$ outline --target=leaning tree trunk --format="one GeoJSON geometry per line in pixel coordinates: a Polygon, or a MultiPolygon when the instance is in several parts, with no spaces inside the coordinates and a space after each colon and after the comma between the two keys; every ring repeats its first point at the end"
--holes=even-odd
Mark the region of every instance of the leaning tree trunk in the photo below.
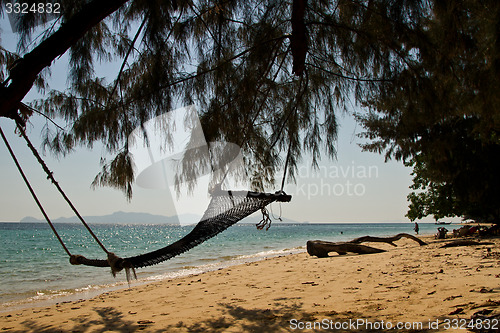
{"type": "Polygon", "coordinates": [[[397,246],[394,242],[403,238],[408,238],[414,240],[422,246],[427,244],[418,238],[409,234],[401,233],[392,237],[378,237],[366,236],[355,239],[349,242],[332,242],[317,240],[307,242],[307,251],[310,256],[327,257],[330,252],[336,252],[340,255],[343,255],[349,252],[360,254],[368,254],[386,252],[385,250],[359,244],[363,242],[383,242],[393,246],[397,246]]]}
{"type": "Polygon", "coordinates": [[[106,1],[94,0],[85,4],[80,11],[59,27],[59,29],[46,39],[41,42],[38,46],[18,60],[10,70],[8,84],[4,84],[0,86],[0,117],[7,117],[22,122],[17,112],[20,106],[21,101],[31,89],[37,77],[43,69],[51,65],[52,61],[63,54],[92,28],[96,26],[103,20],[122,6],[129,0],[112,0],[106,1]]]}

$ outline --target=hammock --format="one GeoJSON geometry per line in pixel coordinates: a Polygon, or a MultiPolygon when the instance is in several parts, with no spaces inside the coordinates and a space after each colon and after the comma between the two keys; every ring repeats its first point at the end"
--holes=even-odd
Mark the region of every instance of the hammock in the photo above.
{"type": "MultiPolygon", "coordinates": [[[[275,201],[284,202],[289,202],[292,197],[281,191],[274,194],[266,193],[239,191],[223,191],[219,190],[212,194],[212,198],[207,209],[200,221],[191,232],[179,240],[167,246],[151,252],[136,256],[125,258],[119,258],[111,254],[107,260],[101,259],[88,259],[82,256],[72,256],[70,260],[71,264],[80,264],[99,267],[111,267],[113,274],[123,269],[146,267],[165,261],[185,252],[224,231],[229,227],[258,210],[264,210],[267,205],[275,201]]],[[[264,212],[264,219],[256,226],[261,229],[270,222],[264,212]]]]}
{"type": "Polygon", "coordinates": [[[283,202],[290,202],[291,196],[281,191],[274,193],[267,193],[240,191],[222,191],[219,186],[213,191],[211,200],[208,207],[200,221],[191,232],[179,240],[167,246],[151,252],[136,256],[125,258],[121,258],[107,250],[79,213],[61,188],[51,172],[26,135],[23,128],[18,124],[19,131],[26,141],[28,146],[51,181],[95,240],[107,255],[107,259],[89,259],[81,255],[71,254],[56,230],[42,206],[21,167],[1,128],[0,134],[7,147],[10,154],[36,203],[62,246],[70,258],[70,263],[76,265],[84,265],[98,267],[110,267],[113,275],[122,270],[126,270],[127,280],[130,281],[130,270],[135,274],[135,268],[139,268],[154,265],[167,260],[185,252],[222,232],[239,221],[260,209],[263,214],[263,219],[257,224],[257,228],[261,229],[265,227],[269,228],[271,221],[265,207],[274,201],[283,202]]]}

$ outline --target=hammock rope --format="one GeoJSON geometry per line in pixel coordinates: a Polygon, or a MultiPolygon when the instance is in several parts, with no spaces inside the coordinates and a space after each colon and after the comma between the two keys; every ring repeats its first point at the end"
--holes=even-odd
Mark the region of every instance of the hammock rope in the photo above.
{"type": "Polygon", "coordinates": [[[279,191],[283,191],[284,190],[284,186],[285,184],[287,171],[290,157],[291,149],[291,147],[292,141],[290,140],[287,153],[286,159],[284,167],[284,172],[281,184],[281,190],[279,191]]]}
{"type": "Polygon", "coordinates": [[[66,253],[71,257],[72,255],[68,249],[60,236],[54,226],[46,212],[32,187],[23,170],[6,137],[3,131],[0,126],[0,133],[5,144],[14,162],[26,185],[33,198],[56,237],[59,241],[66,253]]]}
{"type": "Polygon", "coordinates": [[[135,268],[139,268],[154,265],[174,257],[187,251],[220,233],[244,218],[261,209],[264,218],[257,226],[260,230],[266,226],[269,230],[271,220],[265,207],[274,201],[283,202],[289,202],[292,197],[281,190],[275,193],[265,193],[245,191],[224,191],[218,186],[211,194],[212,198],[202,218],[188,234],[179,240],[167,246],[151,252],[127,258],[121,258],[108,251],[93,232],[59,185],[52,173],[30,141],[21,125],[18,122],[18,129],[51,182],[56,186],[60,193],[95,240],[107,254],[107,259],[89,259],[81,255],[72,255],[57,232],[36,195],[22,169],[1,128],[0,133],[15,163],[34,199],[55,235],[70,258],[70,263],[74,265],[84,265],[98,267],[110,267],[113,275],[125,268],[128,282],[130,279],[130,270],[135,276],[135,268]]]}
{"type": "Polygon", "coordinates": [[[53,173],[48,167],[40,155],[27,136],[24,129],[18,122],[17,124],[17,128],[26,142],[29,148],[46,174],[47,174],[47,178],[51,181],[72,210],[80,221],[85,227],[89,233],[105,253],[109,255],[110,253],[89,226],[68,197],[54,177],[53,173]]]}

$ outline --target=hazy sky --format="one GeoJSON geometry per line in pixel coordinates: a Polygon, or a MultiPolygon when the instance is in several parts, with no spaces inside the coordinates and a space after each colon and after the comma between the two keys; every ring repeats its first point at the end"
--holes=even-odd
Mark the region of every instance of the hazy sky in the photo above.
{"type": "MultiPolygon", "coordinates": [[[[299,221],[322,222],[409,222],[404,216],[407,210],[406,198],[411,182],[410,169],[404,167],[402,163],[392,161],[385,164],[383,156],[370,153],[362,153],[358,146],[359,140],[355,135],[362,130],[351,117],[339,114],[340,132],[338,143],[338,159],[334,161],[322,160],[320,170],[312,171],[309,161],[305,160],[300,168],[296,184],[286,184],[285,191],[293,196],[292,202],[282,205],[283,216],[299,221]]],[[[104,215],[119,211],[142,212],[169,216],[176,214],[172,198],[168,190],[158,190],[145,189],[135,186],[133,199],[129,203],[120,191],[108,188],[91,189],[90,184],[100,169],[99,161],[104,152],[99,146],[91,150],[79,149],[70,155],[59,159],[47,154],[44,159],[62,187],[73,201],[82,215],[104,215]]],[[[0,221],[17,221],[26,216],[42,217],[21,178],[2,141],[0,147],[0,221]]],[[[14,121],[0,117],[0,125],[10,141],[27,175],[50,216],[54,218],[73,215],[70,210],[51,184],[21,138],[14,134],[14,121]]],[[[46,121],[40,117],[32,117],[28,130],[28,134],[36,147],[40,148],[40,132],[46,121]]],[[[53,85],[61,90],[66,83],[64,57],[57,61],[52,73],[53,85]]],[[[1,23],[1,46],[14,51],[16,38],[5,19],[1,23]]],[[[279,211],[279,204],[273,204],[272,209],[276,215],[279,211]]],[[[32,92],[25,101],[36,96],[32,92]]],[[[279,183],[273,191],[279,189],[279,183]]]]}

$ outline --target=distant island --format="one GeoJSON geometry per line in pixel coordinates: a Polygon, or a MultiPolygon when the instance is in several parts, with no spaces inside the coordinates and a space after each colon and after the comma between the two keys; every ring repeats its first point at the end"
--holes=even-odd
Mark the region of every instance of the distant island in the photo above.
{"type": "MultiPolygon", "coordinates": [[[[127,212],[119,211],[108,215],[98,216],[84,216],[84,221],[91,223],[112,223],[135,224],[171,224],[178,225],[179,223],[177,216],[169,216],[155,215],[147,213],[127,212]]],[[[75,216],[70,217],[60,217],[51,221],[55,223],[80,223],[79,219],[75,216]]],[[[45,219],[39,219],[29,216],[27,216],[20,220],[21,223],[45,223],[45,219]]]]}
{"type": "MultiPolygon", "coordinates": [[[[169,216],[155,215],[147,213],[129,212],[118,211],[111,214],[100,216],[84,216],[84,220],[89,223],[101,224],[106,223],[131,224],[163,224],[180,225],[179,220],[177,216],[169,216]]],[[[54,223],[80,223],[79,219],[75,216],[70,217],[62,217],[51,220],[54,223]]],[[[45,219],[38,219],[34,217],[28,216],[20,220],[21,223],[46,223],[45,219]]],[[[256,214],[242,220],[241,223],[257,223],[261,220],[261,215],[256,213],[256,214]]],[[[191,214],[189,215],[183,215],[183,221],[192,221],[193,224],[198,223],[202,216],[191,214]]],[[[273,219],[272,223],[302,223],[286,218],[282,218],[282,221],[276,220],[273,219]]]]}

